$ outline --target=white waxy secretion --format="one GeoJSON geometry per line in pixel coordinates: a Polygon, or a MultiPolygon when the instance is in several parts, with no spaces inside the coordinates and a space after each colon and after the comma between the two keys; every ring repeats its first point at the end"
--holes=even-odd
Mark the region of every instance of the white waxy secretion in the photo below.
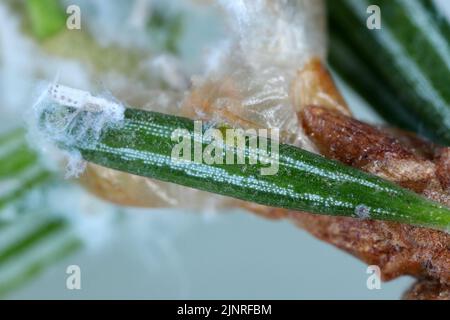
{"type": "Polygon", "coordinates": [[[100,97],[93,96],[92,94],[87,91],[77,89],[57,84],[52,84],[49,88],[49,94],[52,100],[57,103],[66,106],[93,112],[106,112],[113,117],[111,120],[117,119],[118,120],[123,117],[124,107],[120,104],[110,100],[100,97]]]}
{"type": "MultiPolygon", "coordinates": [[[[46,87],[34,107],[35,117],[36,121],[29,126],[34,129],[34,136],[39,136],[39,143],[40,147],[34,146],[38,151],[47,150],[53,150],[48,153],[59,159],[61,152],[55,151],[54,142],[70,145],[75,141],[86,146],[97,143],[99,137],[103,129],[106,127],[120,124],[124,118],[125,107],[112,99],[92,95],[90,92],[65,86],[54,82],[46,87]],[[54,113],[42,123],[42,116],[47,112],[54,113]],[[53,112],[60,107],[64,107],[73,108],[74,110],[65,110],[61,109],[62,112],[53,112]],[[83,121],[75,121],[78,119],[83,121]],[[77,126],[74,131],[74,126],[77,126]]],[[[78,150],[73,150],[70,149],[64,152],[67,162],[67,177],[79,176],[84,170],[85,164],[78,150]]]]}

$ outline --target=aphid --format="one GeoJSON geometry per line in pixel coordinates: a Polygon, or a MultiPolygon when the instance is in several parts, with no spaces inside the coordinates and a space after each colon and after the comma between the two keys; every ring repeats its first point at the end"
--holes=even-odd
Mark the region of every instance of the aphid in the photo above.
{"type": "Polygon", "coordinates": [[[355,214],[356,214],[358,218],[365,219],[371,218],[370,217],[370,208],[365,205],[361,204],[357,206],[356,206],[355,210],[355,214]]]}

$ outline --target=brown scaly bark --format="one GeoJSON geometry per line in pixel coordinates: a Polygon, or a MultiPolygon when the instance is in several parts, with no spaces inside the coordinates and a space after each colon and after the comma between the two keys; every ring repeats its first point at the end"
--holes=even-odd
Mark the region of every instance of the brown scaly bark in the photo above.
{"type": "MultiPolygon", "coordinates": [[[[306,97],[296,104],[299,108],[299,118],[305,134],[322,155],[389,180],[423,195],[428,198],[446,205],[450,205],[450,149],[440,147],[419,138],[413,134],[393,129],[380,128],[355,120],[346,109],[342,108],[343,100],[338,94],[328,73],[318,60],[312,60],[300,73],[296,82],[298,97],[306,97]]],[[[396,223],[340,217],[324,216],[246,205],[258,213],[270,218],[287,218],[316,237],[348,252],[367,263],[380,266],[383,280],[388,280],[404,275],[410,275],[420,279],[403,297],[409,299],[450,299],[450,235],[445,232],[396,223]]]]}

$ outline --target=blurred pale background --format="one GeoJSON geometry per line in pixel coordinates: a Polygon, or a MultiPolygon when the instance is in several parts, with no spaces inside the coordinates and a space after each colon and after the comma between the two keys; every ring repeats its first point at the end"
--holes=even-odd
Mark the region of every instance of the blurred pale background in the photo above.
{"type": "Polygon", "coordinates": [[[83,252],[62,262],[48,270],[43,276],[15,294],[10,298],[69,299],[85,298],[110,299],[266,299],[398,299],[407,287],[412,283],[411,279],[405,278],[382,284],[381,290],[368,290],[366,286],[367,275],[365,265],[349,255],[313,238],[304,232],[286,222],[269,222],[242,212],[231,213],[206,221],[203,217],[192,215],[188,217],[183,212],[169,213],[153,212],[148,214],[170,229],[170,224],[179,224],[176,220],[180,219],[186,224],[183,229],[164,237],[137,248],[134,242],[129,240],[130,234],[116,233],[116,239],[100,252],[83,252]],[[66,290],[66,266],[76,264],[81,267],[82,290],[66,290]],[[149,251],[143,254],[142,250],[149,251]]]}

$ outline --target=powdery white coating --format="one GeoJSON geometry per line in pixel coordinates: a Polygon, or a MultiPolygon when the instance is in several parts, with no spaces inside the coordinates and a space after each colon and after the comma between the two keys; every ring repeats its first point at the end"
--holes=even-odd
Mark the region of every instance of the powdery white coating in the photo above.
{"type": "MultiPolygon", "coordinates": [[[[96,143],[103,129],[108,126],[119,125],[124,118],[125,107],[116,101],[93,95],[86,91],[76,89],[61,85],[56,82],[48,85],[37,101],[33,108],[34,112],[34,131],[47,141],[60,144],[71,145],[71,141],[75,140],[85,145],[90,145],[96,143]],[[56,114],[42,120],[42,116],[49,113],[54,113],[56,114]],[[70,137],[66,134],[68,130],[72,131],[70,137]]],[[[77,177],[84,171],[86,165],[82,158],[78,150],[67,150],[64,155],[67,160],[67,165],[66,178],[77,177]]]]}
{"type": "Polygon", "coordinates": [[[83,159],[81,153],[78,151],[72,151],[70,152],[64,152],[65,158],[67,160],[65,178],[77,178],[85,171],[87,163],[83,159]]]}

